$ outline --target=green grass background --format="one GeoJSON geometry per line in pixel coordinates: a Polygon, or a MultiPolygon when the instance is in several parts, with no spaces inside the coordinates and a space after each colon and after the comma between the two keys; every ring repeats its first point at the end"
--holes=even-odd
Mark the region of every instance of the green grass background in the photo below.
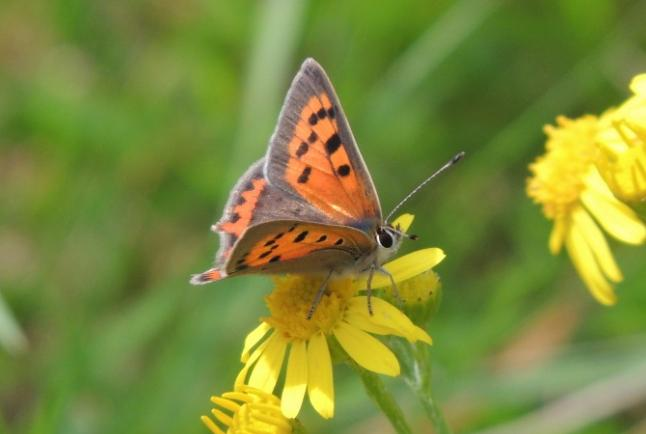
{"type": "MultiPolygon", "coordinates": [[[[266,312],[262,299],[271,289],[266,277],[245,277],[197,288],[188,285],[189,274],[208,268],[218,241],[210,231],[236,178],[264,152],[289,82],[304,57],[316,57],[334,82],[386,210],[458,150],[467,151],[467,160],[432,184],[405,207],[417,215],[414,230],[422,240],[404,247],[439,246],[449,255],[438,269],[444,284],[443,305],[432,323],[435,392],[456,432],[530,432],[545,423],[557,432],[646,433],[646,387],[630,395],[630,387],[646,378],[646,274],[644,249],[612,245],[627,279],[617,287],[620,303],[610,309],[594,303],[565,256],[551,257],[546,249],[550,224],[524,194],[527,164],[543,150],[542,126],[561,114],[599,113],[627,97],[630,77],[646,70],[646,1],[594,0],[528,2],[489,0],[368,2],[171,0],[118,2],[71,0],[6,0],[0,3],[0,296],[0,433],[206,433],[197,418],[209,409],[208,396],[231,388],[244,336],[266,312]],[[573,408],[581,410],[584,422],[571,423],[573,408]],[[570,395],[572,408],[558,399],[570,395]]],[[[358,379],[345,366],[334,370],[338,413],[332,421],[321,421],[306,404],[302,419],[312,433],[389,433],[393,430],[364,394],[358,379]]],[[[432,432],[419,406],[399,380],[387,381],[418,433],[432,432]]]]}

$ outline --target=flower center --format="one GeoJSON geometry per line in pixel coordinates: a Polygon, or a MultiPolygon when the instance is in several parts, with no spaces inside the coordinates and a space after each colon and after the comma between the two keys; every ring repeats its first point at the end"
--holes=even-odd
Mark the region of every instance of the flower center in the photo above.
{"type": "Polygon", "coordinates": [[[564,117],[557,118],[557,126],[546,126],[545,131],[548,137],[546,145],[547,153],[530,165],[530,170],[533,175],[528,179],[527,188],[528,195],[541,205],[546,216],[552,219],[559,219],[569,214],[570,210],[578,201],[581,193],[586,186],[584,181],[598,154],[598,150],[595,144],[595,135],[597,131],[597,118],[593,116],[585,116],[575,120],[571,120],[564,117]]]}
{"type": "Polygon", "coordinates": [[[320,277],[288,275],[274,278],[275,284],[275,289],[266,299],[271,316],[263,319],[285,338],[289,340],[306,340],[320,332],[329,334],[342,318],[349,300],[357,290],[351,278],[343,278],[331,279],[328,283],[324,293],[311,319],[306,319],[316,295],[324,283],[324,279],[320,277]]]}

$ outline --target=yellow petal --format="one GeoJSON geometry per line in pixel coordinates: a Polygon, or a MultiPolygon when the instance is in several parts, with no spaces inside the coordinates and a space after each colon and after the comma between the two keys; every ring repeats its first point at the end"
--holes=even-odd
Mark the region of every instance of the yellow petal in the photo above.
{"type": "Polygon", "coordinates": [[[212,433],[217,434],[225,434],[209,417],[205,416],[201,416],[201,420],[204,424],[212,433]]]}
{"type": "Polygon", "coordinates": [[[392,222],[392,227],[397,228],[404,233],[408,231],[414,220],[414,215],[406,213],[399,216],[392,222]]]}
{"type": "Polygon", "coordinates": [[[391,376],[398,376],[400,373],[400,366],[394,354],[381,342],[369,334],[340,320],[333,332],[337,340],[341,346],[352,359],[365,369],[378,373],[391,376]]]}
{"type": "Polygon", "coordinates": [[[602,232],[594,221],[584,209],[578,208],[572,213],[573,224],[579,227],[598,264],[607,277],[611,280],[617,282],[621,281],[623,277],[621,272],[613,257],[612,253],[602,232]]]}
{"type": "Polygon", "coordinates": [[[233,422],[233,418],[229,415],[225,413],[218,409],[213,408],[211,411],[212,415],[223,424],[229,426],[231,426],[233,422]]]}
{"type": "Polygon", "coordinates": [[[630,88],[634,94],[638,95],[642,95],[646,96],[646,73],[644,74],[640,74],[634,77],[631,82],[630,88]]]}
{"type": "Polygon", "coordinates": [[[249,371],[255,363],[260,357],[262,355],[270,340],[271,339],[267,339],[262,342],[253,350],[251,354],[247,359],[243,367],[237,376],[234,382],[235,388],[241,387],[245,385],[249,371]]]}
{"type": "Polygon", "coordinates": [[[594,297],[601,303],[607,305],[613,305],[616,301],[616,297],[613,289],[603,275],[597,264],[593,254],[580,229],[576,225],[572,225],[566,239],[566,247],[574,265],[578,273],[589,289],[594,297]]]}
{"type": "Polygon", "coordinates": [[[245,339],[244,346],[241,356],[241,362],[244,363],[248,360],[250,351],[267,333],[272,327],[266,322],[262,322],[259,326],[247,335],[245,339]]]}
{"type": "Polygon", "coordinates": [[[373,315],[370,315],[367,309],[367,297],[363,296],[358,296],[352,298],[348,303],[345,320],[349,323],[358,328],[372,333],[385,335],[388,334],[403,337],[412,342],[419,340],[429,344],[433,343],[430,337],[425,331],[413,324],[411,320],[394,306],[382,299],[375,297],[372,298],[373,315]]]}
{"type": "Polygon", "coordinates": [[[297,340],[292,343],[288,360],[286,377],[281,399],[281,409],[284,416],[291,419],[296,418],[301,408],[304,396],[307,386],[308,370],[307,372],[308,365],[307,354],[305,341],[297,340]]]}
{"type": "Polygon", "coordinates": [[[331,358],[325,336],[321,332],[310,338],[307,350],[308,366],[308,395],[313,408],[324,418],[332,418],[334,414],[334,393],[331,358]]]}
{"type": "Polygon", "coordinates": [[[585,180],[590,186],[581,195],[581,200],[585,206],[605,230],[611,235],[617,239],[626,243],[638,245],[643,243],[646,239],[646,227],[632,209],[614,197],[596,170],[594,171],[595,175],[591,176],[585,180]]]}
{"type": "MultiPolygon", "coordinates": [[[[599,166],[603,172],[605,181],[607,181],[613,192],[618,198],[627,202],[638,202],[646,200],[646,146],[634,144],[631,148],[621,151],[616,155],[616,160],[611,160],[608,158],[599,162],[599,166]]],[[[641,142],[646,144],[646,127],[644,127],[644,137],[641,142]]],[[[646,123],[646,112],[643,119],[646,123]]]]}
{"type": "MultiPolygon", "coordinates": [[[[370,333],[381,335],[392,335],[401,336],[398,330],[389,324],[379,324],[374,322],[369,314],[367,306],[367,297],[363,297],[359,300],[354,300],[359,297],[355,297],[348,302],[346,310],[345,320],[352,325],[370,333]]],[[[372,299],[374,302],[375,298],[372,299]]]]}
{"type": "Polygon", "coordinates": [[[555,255],[561,250],[563,242],[565,238],[567,229],[567,224],[565,218],[556,218],[554,224],[554,226],[550,235],[549,242],[549,249],[551,253],[555,255]]]}
{"type": "MultiPolygon", "coordinates": [[[[404,281],[432,268],[441,262],[445,257],[444,252],[438,248],[427,248],[418,250],[396,259],[384,265],[384,268],[391,274],[396,282],[404,281]]],[[[372,286],[373,289],[389,286],[391,285],[390,277],[381,273],[377,272],[373,275],[372,286]]]]}
{"type": "Polygon", "coordinates": [[[285,351],[288,342],[278,333],[274,333],[267,339],[267,345],[253,368],[248,384],[267,393],[272,393],[278,379],[282,366],[285,351]]]}

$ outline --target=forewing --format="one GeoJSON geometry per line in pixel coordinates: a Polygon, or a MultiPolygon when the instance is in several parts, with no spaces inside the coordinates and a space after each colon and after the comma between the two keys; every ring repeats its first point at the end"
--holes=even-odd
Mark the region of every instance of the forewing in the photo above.
{"type": "Polygon", "coordinates": [[[312,273],[346,269],[354,264],[360,259],[374,250],[375,244],[364,232],[350,227],[328,225],[287,220],[263,223],[249,228],[233,249],[226,266],[227,274],[263,272],[268,273],[290,272],[297,273],[312,273]]]}
{"type": "Polygon", "coordinates": [[[322,67],[312,59],[306,59],[289,90],[275,131],[272,137],[266,163],[266,176],[270,183],[288,192],[298,195],[334,222],[364,229],[378,225],[381,220],[381,210],[374,186],[334,90],[322,67]]]}

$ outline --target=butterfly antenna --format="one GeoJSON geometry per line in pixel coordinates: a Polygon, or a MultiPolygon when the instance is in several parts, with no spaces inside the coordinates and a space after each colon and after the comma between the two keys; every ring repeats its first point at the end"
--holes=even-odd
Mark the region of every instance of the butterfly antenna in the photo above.
{"type": "Polygon", "coordinates": [[[387,223],[396,211],[406,202],[427,184],[437,176],[446,170],[460,161],[465,156],[465,152],[460,152],[442,166],[427,178],[415,188],[395,206],[391,212],[386,216],[385,222],[387,223]]]}

